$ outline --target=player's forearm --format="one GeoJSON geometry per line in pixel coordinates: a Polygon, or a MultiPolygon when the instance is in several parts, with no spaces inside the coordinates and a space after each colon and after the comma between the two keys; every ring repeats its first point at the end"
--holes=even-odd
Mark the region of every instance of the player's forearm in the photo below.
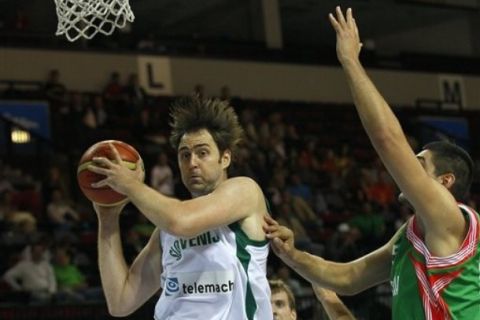
{"type": "Polygon", "coordinates": [[[99,220],[98,247],[98,260],[101,280],[103,289],[109,310],[113,314],[116,309],[122,304],[121,299],[122,294],[125,287],[128,276],[128,267],[124,258],[120,236],[120,231],[118,217],[116,219],[104,220],[99,220]]]}
{"type": "Polygon", "coordinates": [[[181,205],[181,200],[176,199],[165,196],[142,183],[136,183],[129,189],[128,196],[131,201],[150,221],[162,230],[175,234],[180,218],[182,215],[180,211],[181,205]]]}
{"type": "Polygon", "coordinates": [[[323,306],[325,311],[330,319],[341,320],[355,320],[355,318],[354,317],[342,302],[340,300],[328,303],[322,303],[322,307],[323,306]]]}
{"type": "Polygon", "coordinates": [[[295,250],[293,254],[288,258],[282,260],[295,271],[307,280],[313,284],[333,290],[340,293],[349,295],[353,293],[351,289],[350,277],[348,264],[342,263],[334,263],[303,251],[295,250]]]}
{"type": "Polygon", "coordinates": [[[350,59],[341,62],[352,94],[353,100],[363,125],[373,143],[377,141],[382,141],[388,137],[395,137],[403,134],[400,124],[390,107],[375,86],[369,77],[358,59],[350,59]]]}
{"type": "Polygon", "coordinates": [[[315,294],[322,305],[329,318],[329,319],[342,320],[354,320],[355,318],[345,305],[340,299],[337,294],[329,290],[322,288],[318,287],[314,287],[315,294]]]}

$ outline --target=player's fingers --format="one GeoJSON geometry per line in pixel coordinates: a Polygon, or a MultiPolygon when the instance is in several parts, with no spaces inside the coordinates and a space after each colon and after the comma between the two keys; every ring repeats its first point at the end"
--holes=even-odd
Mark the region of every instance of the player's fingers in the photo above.
{"type": "Polygon", "coordinates": [[[108,186],[108,178],[101,180],[97,182],[91,184],[92,187],[95,188],[100,188],[108,186]]]}
{"type": "Polygon", "coordinates": [[[109,143],[109,146],[114,156],[115,162],[119,164],[123,163],[122,162],[122,160],[120,154],[116,148],[112,143],[109,143]]]}
{"type": "Polygon", "coordinates": [[[87,166],[87,169],[92,172],[102,175],[108,176],[111,172],[108,167],[100,166],[93,164],[91,164],[87,166]]]}
{"type": "Polygon", "coordinates": [[[146,180],[145,179],[145,170],[143,161],[141,158],[137,161],[135,170],[137,173],[137,177],[142,181],[146,180]]]}
{"type": "Polygon", "coordinates": [[[346,26],[347,23],[346,22],[344,15],[340,6],[337,6],[336,9],[337,20],[340,25],[342,28],[346,26]]]}
{"type": "Polygon", "coordinates": [[[335,31],[338,32],[342,29],[341,28],[338,22],[335,18],[333,14],[331,13],[330,12],[328,16],[330,21],[330,22],[335,31]]]}
{"type": "Polygon", "coordinates": [[[354,26],[352,10],[351,8],[348,8],[346,12],[346,22],[349,28],[353,30],[354,30],[354,26]]]}
{"type": "Polygon", "coordinates": [[[355,19],[353,19],[353,27],[355,34],[358,40],[359,38],[360,40],[359,30],[355,19]]]}

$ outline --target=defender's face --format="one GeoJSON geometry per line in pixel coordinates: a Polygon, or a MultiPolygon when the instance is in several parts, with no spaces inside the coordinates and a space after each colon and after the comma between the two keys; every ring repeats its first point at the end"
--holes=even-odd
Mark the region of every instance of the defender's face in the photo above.
{"type": "Polygon", "coordinates": [[[226,151],[220,156],[218,148],[210,133],[204,129],[185,134],[180,141],[178,149],[178,161],[181,174],[182,182],[194,197],[204,195],[213,191],[220,183],[226,179],[226,169],[230,163],[230,152],[226,151]]]}
{"type": "MultiPolygon", "coordinates": [[[[438,178],[435,174],[435,167],[432,160],[433,155],[431,151],[429,150],[423,150],[415,156],[417,157],[417,158],[420,163],[428,175],[433,179],[438,180],[438,178]]],[[[411,208],[411,206],[408,200],[407,200],[402,191],[402,193],[399,194],[398,198],[401,203],[403,203],[408,204],[411,208]]]]}
{"type": "Polygon", "coordinates": [[[296,311],[291,309],[289,304],[288,297],[285,291],[279,291],[271,294],[271,303],[274,319],[275,320],[296,320],[296,311]]]}

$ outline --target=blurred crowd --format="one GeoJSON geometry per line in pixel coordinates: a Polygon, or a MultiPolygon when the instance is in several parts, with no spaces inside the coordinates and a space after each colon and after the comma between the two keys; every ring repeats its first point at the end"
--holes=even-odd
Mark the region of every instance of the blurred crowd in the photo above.
{"type": "MultiPolygon", "coordinates": [[[[26,168],[21,168],[10,162],[0,163],[0,244],[4,259],[0,260],[1,283],[0,288],[0,302],[43,303],[65,303],[103,300],[96,262],[96,218],[91,206],[79,192],[75,179],[77,161],[85,149],[95,142],[106,139],[117,139],[130,143],[140,151],[146,165],[147,174],[146,181],[151,187],[166,195],[184,198],[188,194],[179,180],[175,153],[168,144],[168,107],[175,97],[151,97],[140,87],[136,73],[125,77],[114,71],[103,87],[96,92],[78,92],[65,87],[58,70],[52,69],[37,96],[48,100],[51,109],[52,143],[53,153],[42,177],[33,177],[26,168]]],[[[243,175],[251,177],[259,183],[267,197],[272,215],[281,223],[294,230],[298,247],[334,261],[348,261],[369,252],[384,243],[411,215],[409,208],[398,203],[396,186],[371,147],[352,106],[316,105],[302,103],[247,100],[232,96],[227,86],[217,96],[230,102],[237,111],[245,132],[245,140],[236,157],[230,175],[243,175]]],[[[131,261],[143,246],[154,228],[135,208],[127,206],[122,223],[125,256],[131,261]]],[[[272,255],[269,266],[269,277],[283,279],[298,297],[314,296],[309,286],[272,255]]],[[[20,99],[35,96],[10,87],[0,94],[1,99],[20,99]]],[[[378,302],[388,307],[388,285],[378,288],[378,302]]],[[[474,188],[468,203],[475,208],[480,196],[479,190],[474,188]]],[[[411,148],[418,150],[421,138],[410,135],[411,148]]],[[[191,92],[200,96],[205,95],[203,86],[199,84],[191,92]]]]}

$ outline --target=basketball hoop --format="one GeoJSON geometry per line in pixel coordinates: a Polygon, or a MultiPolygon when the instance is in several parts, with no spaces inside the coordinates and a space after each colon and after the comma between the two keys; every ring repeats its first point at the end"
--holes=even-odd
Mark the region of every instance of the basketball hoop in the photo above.
{"type": "Polygon", "coordinates": [[[58,21],[56,36],[65,35],[68,40],[72,42],[80,38],[91,39],[99,32],[105,35],[111,35],[116,28],[123,28],[129,22],[133,22],[134,16],[129,4],[129,0],[54,0],[55,2],[58,21]]]}

